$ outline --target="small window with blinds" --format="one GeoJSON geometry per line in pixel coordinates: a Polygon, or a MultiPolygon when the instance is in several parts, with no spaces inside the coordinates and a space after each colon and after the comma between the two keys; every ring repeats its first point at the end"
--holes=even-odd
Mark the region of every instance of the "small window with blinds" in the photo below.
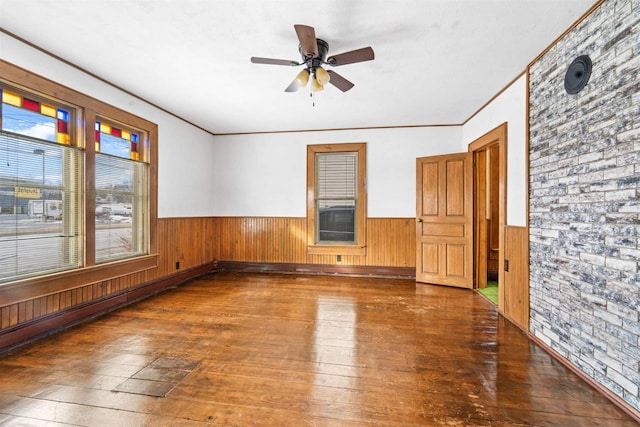
{"type": "Polygon", "coordinates": [[[83,242],[80,233],[82,216],[80,183],[82,167],[82,150],[71,145],[71,117],[73,109],[1,86],[0,129],[0,283],[77,268],[82,265],[83,242]]]}
{"type": "Polygon", "coordinates": [[[139,144],[142,138],[142,132],[130,129],[101,120],[95,124],[95,195],[95,259],[97,264],[142,255],[147,252],[148,219],[147,215],[148,191],[147,163],[139,160],[139,144]]]}
{"type": "Polygon", "coordinates": [[[313,145],[308,146],[308,210],[307,214],[308,226],[308,252],[316,254],[357,255],[364,254],[365,244],[364,237],[365,233],[366,205],[365,177],[366,147],[364,143],[353,144],[313,145]]]}
{"type": "Polygon", "coordinates": [[[318,226],[316,230],[316,243],[323,244],[356,244],[355,219],[357,195],[357,153],[352,152],[336,153],[316,153],[316,216],[318,220],[318,226]]]}

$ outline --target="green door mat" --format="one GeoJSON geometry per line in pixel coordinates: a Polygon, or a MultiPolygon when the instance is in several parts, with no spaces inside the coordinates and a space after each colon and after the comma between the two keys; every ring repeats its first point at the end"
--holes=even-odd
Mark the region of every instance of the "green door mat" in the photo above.
{"type": "Polygon", "coordinates": [[[498,283],[493,281],[489,281],[486,288],[478,289],[477,290],[495,304],[497,305],[498,303],[498,283]]]}

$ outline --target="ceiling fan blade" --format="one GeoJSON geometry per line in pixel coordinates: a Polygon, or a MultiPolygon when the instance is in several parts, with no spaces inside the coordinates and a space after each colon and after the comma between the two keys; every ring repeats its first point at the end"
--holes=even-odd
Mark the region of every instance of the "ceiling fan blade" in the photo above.
{"type": "Polygon", "coordinates": [[[295,79],[291,82],[291,83],[285,90],[285,92],[292,93],[290,92],[295,92],[299,89],[299,85],[297,83],[295,79]]]}
{"type": "Polygon", "coordinates": [[[316,37],[314,28],[306,25],[296,24],[294,27],[299,40],[301,45],[302,53],[305,57],[310,57],[314,58],[318,57],[318,50],[316,37]]]}
{"type": "Polygon", "coordinates": [[[355,84],[351,82],[343,77],[339,74],[331,70],[327,70],[330,76],[329,84],[330,83],[332,84],[343,92],[349,91],[355,84]]]}
{"type": "Polygon", "coordinates": [[[373,50],[371,47],[364,47],[366,48],[357,49],[352,51],[346,52],[329,57],[326,61],[329,65],[336,66],[372,60],[376,57],[373,50]]]}
{"type": "Polygon", "coordinates": [[[276,65],[295,66],[301,65],[301,64],[295,61],[269,58],[255,57],[251,57],[251,62],[253,63],[264,64],[276,65]]]}

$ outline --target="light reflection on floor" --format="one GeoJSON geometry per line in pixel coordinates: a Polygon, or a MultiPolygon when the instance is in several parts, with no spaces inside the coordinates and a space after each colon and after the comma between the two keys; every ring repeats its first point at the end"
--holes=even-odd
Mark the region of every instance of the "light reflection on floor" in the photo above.
{"type": "MultiPolygon", "coordinates": [[[[352,391],[358,389],[356,384],[357,378],[357,338],[356,333],[357,315],[354,302],[351,298],[335,297],[319,297],[316,304],[316,314],[313,352],[315,359],[316,369],[311,402],[329,402],[339,401],[343,404],[352,402],[355,395],[352,391]]],[[[318,408],[317,413],[326,413],[326,407],[318,408]]]]}

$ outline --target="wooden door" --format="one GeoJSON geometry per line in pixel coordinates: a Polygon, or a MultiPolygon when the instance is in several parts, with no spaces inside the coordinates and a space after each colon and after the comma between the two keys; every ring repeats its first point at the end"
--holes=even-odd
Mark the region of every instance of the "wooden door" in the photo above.
{"type": "Polygon", "coordinates": [[[473,288],[473,236],[472,153],[457,153],[447,155],[418,158],[416,165],[417,176],[416,243],[416,281],[468,288],[473,288]]]}

